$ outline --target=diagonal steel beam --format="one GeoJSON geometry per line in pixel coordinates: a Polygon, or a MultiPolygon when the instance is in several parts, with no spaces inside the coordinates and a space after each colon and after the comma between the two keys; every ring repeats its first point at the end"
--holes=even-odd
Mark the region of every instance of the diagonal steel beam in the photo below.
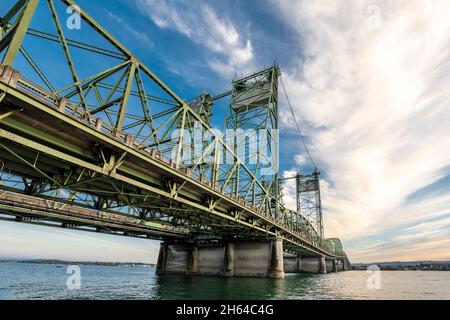
{"type": "MultiPolygon", "coordinates": [[[[47,0],[51,15],[56,28],[61,45],[71,73],[73,82],[78,84],[79,80],[75,66],[68,45],[67,41],[64,34],[53,0],[47,0]]],[[[87,104],[86,104],[82,89],[80,85],[76,85],[83,108],[87,109],[87,104]]]]}
{"type": "Polygon", "coordinates": [[[32,58],[28,53],[23,47],[19,48],[21,53],[31,66],[40,78],[45,84],[50,91],[54,92],[55,90],[54,88],[48,79],[32,58]]]}
{"type": "Polygon", "coordinates": [[[132,87],[135,74],[136,70],[136,65],[137,63],[133,61],[133,63],[131,64],[125,89],[118,116],[115,129],[115,135],[118,136],[122,130],[123,124],[125,117],[126,112],[128,105],[129,100],[132,87]]]}
{"type": "MultiPolygon", "coordinates": [[[[8,35],[11,34],[11,39],[6,39],[6,36],[2,41],[2,42],[6,40],[9,46],[3,59],[1,64],[12,66],[14,62],[22,44],[25,35],[28,29],[38,4],[40,0],[28,0],[23,6],[20,16],[16,18],[17,20],[17,24],[15,23],[13,27],[14,28],[9,31],[8,35]]],[[[18,9],[18,7],[14,7],[11,13],[13,15],[15,9],[18,9]]]]}
{"type": "Polygon", "coordinates": [[[3,18],[0,18],[0,28],[6,28],[11,19],[18,13],[20,9],[22,9],[27,0],[20,0],[15,3],[15,4],[6,14],[3,18]]]}
{"type": "MultiPolygon", "coordinates": [[[[137,60],[135,56],[124,46],[107,31],[101,26],[85,11],[72,0],[60,0],[69,6],[75,6],[79,8],[79,12],[83,20],[87,23],[99,33],[110,43],[114,46],[124,54],[131,58],[135,58],[137,60]]],[[[174,92],[145,65],[140,63],[140,68],[160,87],[170,96],[178,102],[181,107],[184,103],[183,100],[174,92]]]]}

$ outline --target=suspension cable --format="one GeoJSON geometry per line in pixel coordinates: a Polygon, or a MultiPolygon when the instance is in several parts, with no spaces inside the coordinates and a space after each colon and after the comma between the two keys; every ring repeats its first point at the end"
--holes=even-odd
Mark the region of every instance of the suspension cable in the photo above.
{"type": "Polygon", "coordinates": [[[316,164],[309,150],[305,137],[297,119],[289,98],[287,91],[284,85],[283,79],[284,78],[280,77],[281,86],[282,86],[286,99],[287,102],[289,106],[293,119],[295,123],[303,144],[306,152],[312,165],[313,165],[315,171],[319,170],[318,169],[316,164]]]}

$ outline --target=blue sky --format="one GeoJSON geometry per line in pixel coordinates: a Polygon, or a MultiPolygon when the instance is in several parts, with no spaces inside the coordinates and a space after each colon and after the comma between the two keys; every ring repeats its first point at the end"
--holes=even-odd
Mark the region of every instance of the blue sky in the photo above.
{"type": "MultiPolygon", "coordinates": [[[[341,238],[352,261],[436,259],[450,259],[450,90],[450,22],[446,14],[450,11],[450,4],[447,0],[423,1],[314,1],[291,0],[228,1],[78,0],[79,4],[144,62],[183,98],[191,98],[207,89],[214,94],[228,90],[232,78],[270,65],[275,61],[279,64],[298,118],[302,123],[314,157],[323,173],[322,184],[326,236],[341,238]]],[[[37,256],[83,259],[155,261],[158,244],[148,241],[0,222],[0,256],[37,256]]],[[[284,99],[280,99],[280,110],[282,174],[288,176],[299,170],[308,171],[309,167],[284,99]]],[[[226,103],[215,106],[216,121],[220,124],[226,103]]],[[[285,203],[293,205],[293,185],[287,185],[285,203]]]]}

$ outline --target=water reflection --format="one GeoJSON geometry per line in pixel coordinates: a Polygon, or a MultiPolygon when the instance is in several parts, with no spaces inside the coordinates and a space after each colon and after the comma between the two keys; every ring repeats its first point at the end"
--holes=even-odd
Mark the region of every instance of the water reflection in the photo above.
{"type": "Polygon", "coordinates": [[[158,294],[161,299],[201,299],[212,300],[221,299],[225,300],[248,299],[274,299],[283,294],[284,286],[284,281],[280,279],[264,278],[217,277],[193,276],[181,276],[165,275],[163,276],[156,276],[158,289],[158,294]]]}

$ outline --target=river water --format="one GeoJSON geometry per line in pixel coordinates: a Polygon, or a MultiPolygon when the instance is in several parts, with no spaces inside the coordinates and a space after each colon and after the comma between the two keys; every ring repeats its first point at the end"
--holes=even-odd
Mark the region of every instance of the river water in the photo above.
{"type": "Polygon", "coordinates": [[[74,286],[73,275],[67,273],[68,266],[26,263],[4,262],[0,264],[0,300],[19,299],[223,299],[227,300],[240,299],[421,299],[450,299],[450,272],[428,271],[382,271],[374,282],[373,276],[364,271],[352,271],[327,275],[305,274],[287,274],[285,279],[200,277],[166,276],[156,276],[153,267],[98,266],[88,265],[80,265],[79,289],[74,286]]]}

